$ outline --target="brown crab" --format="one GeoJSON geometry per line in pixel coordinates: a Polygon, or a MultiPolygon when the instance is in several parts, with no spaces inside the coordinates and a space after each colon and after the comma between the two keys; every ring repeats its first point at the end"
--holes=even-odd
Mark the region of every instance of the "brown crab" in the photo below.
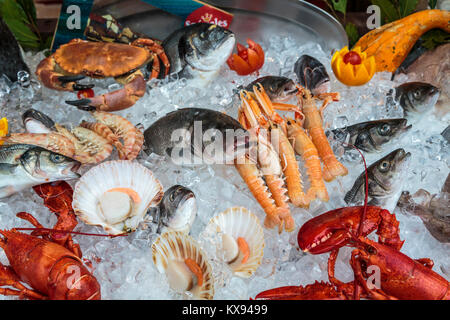
{"type": "Polygon", "coordinates": [[[156,78],[160,71],[160,58],[164,65],[167,75],[170,65],[169,61],[162,47],[151,39],[140,38],[129,44],[96,42],[92,42],[79,39],[75,39],[61,46],[50,56],[41,61],[37,67],[36,74],[46,87],[58,90],[71,91],[85,90],[94,86],[92,84],[84,85],[76,83],[86,76],[96,78],[114,77],[117,81],[125,86],[121,89],[98,96],[89,98],[65,102],[84,110],[116,111],[130,107],[145,94],[146,82],[143,74],[138,68],[152,61],[152,69],[151,78],[156,78]]]}

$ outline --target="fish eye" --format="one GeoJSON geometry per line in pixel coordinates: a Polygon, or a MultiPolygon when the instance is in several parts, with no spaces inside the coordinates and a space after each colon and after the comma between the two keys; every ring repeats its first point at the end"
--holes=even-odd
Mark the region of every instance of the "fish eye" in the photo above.
{"type": "Polygon", "coordinates": [[[365,141],[369,138],[368,137],[367,133],[363,133],[359,135],[359,139],[363,141],[365,141]]]}
{"type": "Polygon", "coordinates": [[[379,129],[379,133],[382,135],[386,135],[390,133],[391,129],[390,125],[386,124],[385,124],[380,128],[379,129]]]}
{"type": "Polygon", "coordinates": [[[421,93],[420,90],[416,90],[413,92],[413,96],[415,99],[419,99],[421,97],[421,93]]]}
{"type": "Polygon", "coordinates": [[[169,196],[169,199],[172,203],[174,200],[174,193],[171,193],[169,196]]]}
{"type": "Polygon", "coordinates": [[[388,161],[384,161],[380,163],[379,166],[380,171],[385,172],[389,170],[390,165],[388,161]]]}
{"type": "Polygon", "coordinates": [[[52,162],[59,163],[60,163],[64,161],[64,157],[62,155],[56,154],[52,154],[50,155],[50,159],[52,162]]]}

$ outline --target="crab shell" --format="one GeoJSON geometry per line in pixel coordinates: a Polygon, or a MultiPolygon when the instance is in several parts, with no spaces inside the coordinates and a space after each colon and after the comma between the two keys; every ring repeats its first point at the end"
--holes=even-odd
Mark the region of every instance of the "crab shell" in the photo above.
{"type": "Polygon", "coordinates": [[[66,72],[72,74],[82,74],[93,78],[114,77],[122,75],[142,66],[151,58],[151,53],[144,48],[131,45],[115,43],[92,42],[79,39],[75,39],[70,42],[59,47],[55,52],[53,56],[57,64],[66,72]]]}
{"type": "Polygon", "coordinates": [[[203,284],[199,287],[197,283],[190,291],[190,292],[195,298],[209,300],[214,298],[214,279],[212,273],[212,269],[208,261],[205,253],[194,239],[188,235],[184,233],[176,231],[170,231],[162,234],[156,239],[152,246],[152,258],[157,270],[161,273],[166,273],[170,262],[183,262],[188,258],[194,260],[202,270],[203,278],[203,284]]]}
{"type": "Polygon", "coordinates": [[[82,176],[76,184],[74,189],[73,206],[76,215],[86,224],[102,226],[106,232],[114,235],[134,231],[143,219],[149,207],[154,207],[160,202],[163,196],[163,187],[150,170],[136,162],[123,160],[118,160],[114,161],[108,161],[92,168],[82,176]],[[108,222],[107,212],[103,212],[99,207],[101,197],[113,189],[119,188],[131,190],[137,194],[139,198],[139,202],[132,201],[132,209],[129,215],[119,222],[114,223],[108,222]]]}
{"type": "MultiPolygon", "coordinates": [[[[205,230],[206,234],[218,234],[231,236],[235,241],[239,237],[244,238],[248,245],[250,250],[250,256],[246,262],[242,264],[242,253],[232,262],[228,264],[235,275],[244,278],[250,277],[257,269],[260,265],[263,257],[263,250],[265,245],[264,238],[264,232],[258,217],[243,207],[234,207],[218,214],[210,220],[205,230]]],[[[212,237],[217,240],[216,246],[219,253],[224,251],[223,244],[219,239],[224,239],[220,237],[212,237]]]]}

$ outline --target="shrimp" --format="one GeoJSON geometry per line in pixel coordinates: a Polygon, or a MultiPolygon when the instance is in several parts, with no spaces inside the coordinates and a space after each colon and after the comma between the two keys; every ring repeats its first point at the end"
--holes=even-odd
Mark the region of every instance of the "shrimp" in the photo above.
{"type": "Polygon", "coordinates": [[[271,123],[271,140],[273,144],[277,144],[284,174],[286,178],[287,189],[290,200],[296,206],[305,208],[309,207],[309,199],[304,192],[300,173],[297,161],[295,157],[295,153],[287,137],[277,124],[271,123]]]}
{"type": "Polygon", "coordinates": [[[107,140],[116,147],[117,150],[119,155],[119,159],[123,160],[126,159],[124,148],[118,137],[114,134],[110,128],[104,124],[97,122],[90,122],[84,121],[79,125],[82,127],[93,131],[99,135],[107,140]]]}
{"type": "Polygon", "coordinates": [[[312,200],[317,197],[323,201],[328,201],[329,197],[322,175],[321,164],[318,152],[315,146],[304,130],[294,119],[287,117],[287,124],[288,138],[291,142],[297,154],[301,155],[307,169],[307,172],[310,183],[310,187],[307,193],[308,198],[312,200]]]}
{"type": "MultiPolygon", "coordinates": [[[[284,228],[288,231],[292,231],[295,227],[294,221],[291,215],[288,203],[287,190],[284,186],[284,182],[282,178],[282,171],[278,155],[273,146],[268,140],[266,130],[260,128],[260,123],[265,124],[264,119],[257,104],[253,99],[244,97],[244,93],[241,93],[242,107],[239,111],[241,115],[241,123],[245,129],[249,129],[249,122],[251,127],[250,133],[258,139],[258,162],[268,188],[271,193],[277,207],[285,209],[283,210],[281,218],[284,224],[284,228]]],[[[283,225],[279,224],[279,232],[281,232],[283,225]]]]}
{"type": "Polygon", "coordinates": [[[98,163],[102,161],[108,157],[112,152],[112,145],[105,139],[98,135],[94,132],[88,129],[81,127],[77,127],[70,131],[59,124],[55,124],[56,130],[67,138],[70,139],[75,146],[75,153],[73,157],[74,159],[83,163],[98,163]]]}
{"type": "Polygon", "coordinates": [[[73,142],[69,139],[63,135],[59,133],[52,132],[50,133],[13,133],[7,136],[1,137],[0,136],[0,140],[7,144],[29,144],[39,146],[43,148],[63,155],[72,158],[75,154],[75,146],[73,142]]]}
{"type": "Polygon", "coordinates": [[[264,222],[265,227],[271,229],[282,224],[279,215],[286,214],[286,208],[281,208],[276,206],[274,201],[271,197],[271,195],[261,176],[261,174],[256,164],[244,156],[235,159],[235,166],[237,170],[255,198],[266,213],[266,218],[264,222]]]}
{"type": "Polygon", "coordinates": [[[118,138],[123,140],[123,144],[126,157],[129,159],[130,152],[132,156],[137,151],[132,149],[137,148],[137,139],[139,139],[138,134],[139,136],[138,130],[134,127],[132,123],[125,118],[111,113],[99,111],[92,112],[95,119],[99,122],[109,127],[112,131],[118,138]]]}
{"type": "MultiPolygon", "coordinates": [[[[324,167],[323,172],[324,179],[328,182],[333,180],[336,176],[345,176],[348,172],[347,168],[337,160],[331,148],[324,131],[322,121],[321,113],[317,108],[314,99],[308,89],[300,88],[305,98],[302,105],[302,110],[305,117],[304,124],[305,129],[306,129],[311,137],[311,139],[318,151],[319,155],[323,162],[324,167]]],[[[327,99],[321,109],[322,111],[328,102],[327,99]]]]}

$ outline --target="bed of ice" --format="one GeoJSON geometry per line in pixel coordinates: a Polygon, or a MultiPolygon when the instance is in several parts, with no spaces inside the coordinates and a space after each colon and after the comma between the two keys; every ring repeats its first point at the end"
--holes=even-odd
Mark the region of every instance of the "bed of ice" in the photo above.
{"type": "MultiPolygon", "coordinates": [[[[298,228],[309,219],[329,210],[345,206],[344,196],[363,169],[361,158],[353,153],[342,155],[342,147],[333,143],[336,153],[350,171],[348,175],[327,184],[330,197],[329,203],[313,202],[308,210],[291,207],[297,226],[295,232],[278,234],[275,230],[265,230],[265,245],[263,263],[250,279],[234,278],[225,267],[218,262],[214,252],[200,236],[209,220],[216,214],[234,206],[245,206],[264,221],[264,212],[255,200],[234,167],[225,165],[189,167],[179,167],[155,155],[142,155],[138,161],[152,170],[166,189],[175,184],[181,184],[193,190],[197,197],[199,210],[191,234],[207,251],[213,263],[216,278],[215,299],[247,299],[266,289],[289,285],[306,285],[318,280],[327,280],[327,264],[328,254],[314,256],[300,251],[296,242],[298,228]]],[[[182,299],[187,297],[172,292],[164,277],[160,275],[153,265],[150,247],[157,235],[151,233],[148,228],[139,230],[126,237],[104,238],[74,235],[74,239],[80,244],[85,258],[92,262],[92,271],[100,283],[103,299],[182,299]]],[[[361,87],[346,87],[335,79],[330,67],[331,52],[323,52],[319,45],[312,43],[298,43],[288,35],[281,35],[261,43],[266,53],[266,62],[258,76],[281,75],[296,79],[292,67],[300,55],[307,54],[317,57],[327,68],[331,78],[331,89],[341,93],[341,101],[330,105],[325,112],[325,123],[328,128],[337,128],[364,121],[402,116],[401,108],[392,108],[388,110],[384,107],[384,98],[389,89],[408,80],[405,75],[395,83],[390,80],[390,74],[379,73],[367,84],[361,87]]],[[[119,113],[135,124],[142,123],[146,128],[159,118],[178,108],[201,107],[223,111],[232,116],[237,114],[233,91],[239,84],[246,84],[256,79],[258,75],[239,77],[224,65],[218,77],[205,88],[194,88],[184,79],[170,79],[173,81],[150,81],[148,93],[132,107],[119,113]]],[[[438,193],[449,171],[450,152],[448,143],[439,135],[450,122],[449,112],[444,115],[433,112],[416,125],[404,136],[386,145],[380,154],[366,154],[366,162],[370,164],[399,146],[412,153],[409,169],[404,177],[404,189],[413,192],[422,187],[432,193],[438,193]]],[[[3,105],[0,116],[9,118],[11,132],[22,132],[21,114],[31,106],[53,117],[56,121],[73,127],[85,119],[93,119],[87,114],[63,102],[76,99],[73,93],[60,92],[41,87],[35,81],[29,89],[16,88],[7,95],[5,83],[0,80],[0,99],[3,105]]],[[[449,245],[440,243],[432,237],[418,217],[406,215],[397,210],[397,218],[400,222],[401,238],[406,240],[402,252],[413,258],[429,257],[435,261],[434,270],[450,280],[449,245]]],[[[40,198],[29,190],[0,201],[0,229],[30,226],[14,216],[16,212],[25,211],[32,213],[44,226],[51,227],[56,221],[56,217],[43,206],[40,198]]],[[[351,281],[353,276],[349,263],[351,248],[341,250],[336,269],[337,277],[343,281],[351,281]]],[[[116,89],[118,85],[111,79],[95,81],[97,94],[116,89]]],[[[36,55],[26,54],[26,60],[32,71],[44,55],[40,53],[36,55]]],[[[81,221],[75,231],[104,233],[100,228],[84,225],[81,221]]],[[[8,264],[5,254],[0,252],[0,262],[8,264]]],[[[89,167],[82,167],[82,173],[89,167]]]]}

